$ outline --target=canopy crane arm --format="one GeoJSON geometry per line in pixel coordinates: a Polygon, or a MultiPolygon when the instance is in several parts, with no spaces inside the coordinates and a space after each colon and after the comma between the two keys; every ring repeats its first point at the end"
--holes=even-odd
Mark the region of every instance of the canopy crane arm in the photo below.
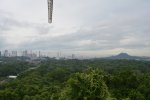
{"type": "Polygon", "coordinates": [[[52,19],[53,9],[53,0],[47,0],[48,4],[48,22],[51,23],[52,23],[52,19]]]}

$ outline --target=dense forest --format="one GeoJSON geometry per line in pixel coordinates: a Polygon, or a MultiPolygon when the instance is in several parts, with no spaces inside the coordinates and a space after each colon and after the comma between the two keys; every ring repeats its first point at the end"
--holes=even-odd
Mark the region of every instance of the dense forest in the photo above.
{"type": "Polygon", "coordinates": [[[45,59],[47,60],[42,61],[38,64],[32,64],[28,62],[24,61],[16,61],[5,63],[0,63],[0,100],[150,100],[150,62],[146,61],[124,60],[110,60],[100,59],[78,60],[74,59],[70,60],[58,60],[50,58],[45,59]],[[18,75],[17,79],[8,79],[7,76],[10,75],[18,75]],[[36,69],[30,70],[27,69],[34,67],[36,69]]]}

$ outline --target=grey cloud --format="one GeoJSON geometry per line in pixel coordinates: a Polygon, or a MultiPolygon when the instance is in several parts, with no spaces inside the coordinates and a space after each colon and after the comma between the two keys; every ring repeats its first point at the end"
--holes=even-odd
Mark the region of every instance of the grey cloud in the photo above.
{"type": "MultiPolygon", "coordinates": [[[[136,27],[132,26],[132,23],[125,31],[124,26],[121,27],[117,25],[111,26],[108,23],[108,27],[103,29],[104,28],[98,27],[96,26],[89,30],[82,28],[82,30],[78,30],[74,33],[69,33],[71,34],[55,37],[46,37],[40,40],[36,41],[35,41],[32,43],[27,44],[25,45],[29,47],[33,46],[35,48],[33,49],[45,48],[57,50],[57,49],[61,49],[80,50],[99,50],[106,49],[125,48],[146,48],[149,46],[148,41],[150,36],[149,36],[150,34],[144,33],[142,33],[142,30],[138,28],[140,28],[140,26],[136,27]],[[119,41],[121,41],[125,38],[131,38],[129,37],[133,37],[137,39],[135,42],[136,43],[132,43],[135,41],[129,41],[129,43],[127,44],[123,44],[119,41]],[[138,31],[134,31],[137,33],[132,33],[132,32],[134,28],[135,28],[139,29],[139,33],[138,31]],[[88,42],[88,41],[91,43],[87,44],[89,43],[82,44],[83,41],[88,42]]],[[[147,26],[146,24],[145,26],[147,26]]],[[[126,24],[125,25],[126,27],[126,24]]]]}
{"type": "Polygon", "coordinates": [[[40,35],[44,34],[48,34],[50,31],[51,30],[53,29],[53,26],[50,27],[44,24],[40,23],[41,24],[36,23],[24,22],[17,20],[15,18],[14,19],[12,15],[8,13],[0,10],[0,34],[4,33],[3,32],[12,30],[12,32],[14,27],[21,28],[26,28],[26,29],[30,28],[35,30],[36,32],[34,33],[38,34],[42,34],[40,35]]]}
{"type": "Polygon", "coordinates": [[[56,17],[55,21],[58,19],[54,25],[49,25],[41,23],[24,22],[20,22],[10,17],[6,17],[4,13],[3,16],[5,17],[0,17],[0,21],[4,24],[0,24],[0,32],[4,32],[12,29],[14,25],[19,28],[21,27],[29,29],[30,28],[35,30],[36,37],[32,37],[33,41],[26,41],[20,44],[18,47],[24,49],[30,49],[61,50],[74,50],[78,51],[95,50],[107,50],[119,48],[129,49],[150,48],[150,17],[149,19],[150,13],[150,0],[121,0],[123,1],[117,0],[116,1],[110,0],[95,0],[91,1],[83,0],[84,1],[78,0],[74,1],[68,0],[63,1],[56,1],[59,7],[57,5],[54,14],[56,17]],[[75,32],[70,32],[68,29],[68,33],[64,33],[64,35],[60,35],[53,37],[49,34],[55,34],[57,30],[61,33],[59,26],[59,24],[64,23],[64,29],[70,27],[67,25],[77,26],[79,29],[71,29],[75,32]]]}

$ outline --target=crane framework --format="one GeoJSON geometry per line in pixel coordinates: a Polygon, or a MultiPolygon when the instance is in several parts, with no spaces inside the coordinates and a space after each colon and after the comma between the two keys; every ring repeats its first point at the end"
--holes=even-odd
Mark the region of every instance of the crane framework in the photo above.
{"type": "Polygon", "coordinates": [[[52,23],[52,19],[53,9],[53,0],[47,0],[48,4],[48,22],[51,23],[52,23]]]}

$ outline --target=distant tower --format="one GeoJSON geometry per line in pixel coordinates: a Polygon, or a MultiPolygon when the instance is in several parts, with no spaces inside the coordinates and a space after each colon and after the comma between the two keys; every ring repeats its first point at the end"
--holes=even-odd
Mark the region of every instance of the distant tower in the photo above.
{"type": "Polygon", "coordinates": [[[57,54],[57,58],[59,58],[59,51],[57,54]]]}
{"type": "Polygon", "coordinates": [[[41,52],[39,50],[39,59],[41,56],[41,52]]]}
{"type": "Polygon", "coordinates": [[[12,57],[17,57],[17,51],[12,51],[12,57]]]}
{"type": "Polygon", "coordinates": [[[72,59],[75,59],[75,54],[72,54],[72,59]]]}
{"type": "Polygon", "coordinates": [[[1,50],[0,52],[0,58],[2,55],[1,50]]]}
{"type": "Polygon", "coordinates": [[[24,52],[23,50],[22,56],[27,57],[28,55],[28,51],[26,49],[24,52]]]}
{"type": "Polygon", "coordinates": [[[57,57],[55,58],[60,59],[61,57],[61,52],[57,52],[57,57]]]}
{"type": "Polygon", "coordinates": [[[39,50],[39,59],[41,55],[40,51],[39,50]]]}
{"type": "Polygon", "coordinates": [[[9,55],[9,54],[8,50],[5,50],[4,53],[4,57],[8,57],[9,55]]]}
{"type": "Polygon", "coordinates": [[[52,23],[52,19],[53,7],[53,0],[47,0],[48,4],[48,22],[51,23],[52,23]]]}
{"type": "Polygon", "coordinates": [[[61,52],[59,52],[59,57],[62,57],[61,52]]]}

